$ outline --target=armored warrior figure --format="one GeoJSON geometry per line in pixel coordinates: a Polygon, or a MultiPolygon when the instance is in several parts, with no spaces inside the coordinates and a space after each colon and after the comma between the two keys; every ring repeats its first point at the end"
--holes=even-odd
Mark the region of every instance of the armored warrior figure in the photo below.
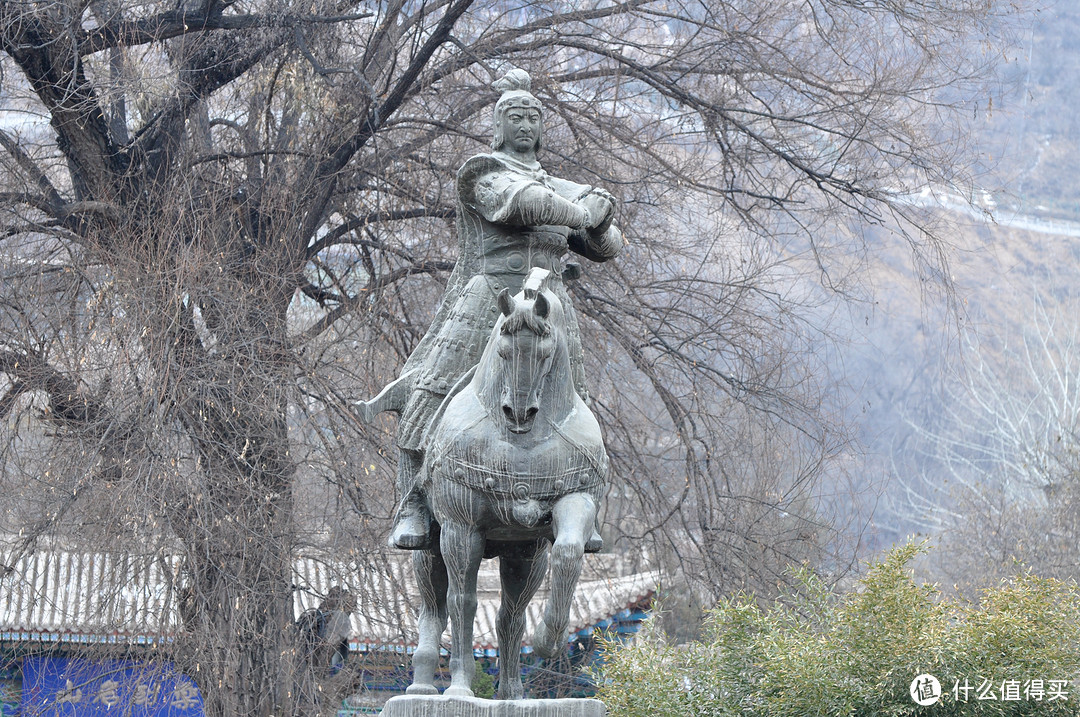
{"type": "MultiPolygon", "coordinates": [[[[542,144],[542,105],[530,92],[531,78],[523,70],[512,70],[492,86],[503,93],[495,106],[493,153],[474,156],[465,162],[457,174],[459,257],[431,327],[407,361],[400,377],[373,399],[357,405],[366,421],[382,410],[399,411],[398,445],[399,449],[398,488],[401,497],[389,543],[401,549],[422,549],[430,546],[431,516],[419,481],[426,436],[443,400],[468,381],[498,316],[497,296],[505,288],[516,295],[531,267],[541,267],[570,279],[580,271],[575,264],[562,265],[568,250],[600,263],[619,254],[624,243],[620,231],[612,223],[616,200],[604,190],[547,175],[535,158],[542,144]]],[[[565,287],[558,281],[554,290],[568,310],[569,338],[574,385],[582,400],[587,398],[579,330],[565,287]]],[[[600,541],[598,533],[589,542],[588,550],[599,550],[600,541]]]]}

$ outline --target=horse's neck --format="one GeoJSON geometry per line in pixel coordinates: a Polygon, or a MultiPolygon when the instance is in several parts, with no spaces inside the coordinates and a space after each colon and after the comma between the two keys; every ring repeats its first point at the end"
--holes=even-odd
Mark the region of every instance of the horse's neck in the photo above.
{"type": "Polygon", "coordinates": [[[484,411],[490,416],[497,416],[501,411],[501,400],[502,388],[506,379],[498,361],[492,359],[490,352],[486,352],[478,365],[471,383],[471,387],[484,411]]]}
{"type": "Polygon", "coordinates": [[[540,398],[540,410],[537,417],[538,422],[542,422],[545,432],[549,431],[551,426],[560,426],[574,409],[577,396],[573,381],[571,368],[567,352],[562,348],[561,353],[565,354],[565,362],[560,358],[554,362],[548,379],[545,383],[543,392],[540,398]]]}

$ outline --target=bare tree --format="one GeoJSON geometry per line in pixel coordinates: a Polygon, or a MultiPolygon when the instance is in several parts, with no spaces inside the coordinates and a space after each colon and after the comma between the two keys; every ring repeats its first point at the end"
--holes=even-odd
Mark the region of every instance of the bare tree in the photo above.
{"type": "Polygon", "coordinates": [[[905,481],[904,515],[941,539],[939,575],[966,587],[984,584],[988,566],[1003,577],[1028,568],[1063,579],[1075,577],[1078,557],[1077,511],[1080,506],[1080,487],[1076,479],[1080,469],[1080,357],[1071,299],[1050,308],[1036,291],[1031,301],[1030,322],[1011,330],[986,327],[966,333],[968,362],[961,374],[947,384],[939,422],[933,425],[916,425],[913,443],[923,455],[924,475],[905,481]]]}
{"type": "MultiPolygon", "coordinates": [[[[594,270],[571,288],[587,333],[588,371],[616,470],[606,528],[613,539],[653,537],[711,591],[763,584],[788,560],[816,559],[823,541],[819,479],[846,445],[820,392],[827,369],[813,357],[828,322],[830,293],[858,290],[858,268],[875,250],[836,226],[897,215],[927,227],[898,197],[918,187],[963,181],[960,121],[987,68],[1001,9],[996,2],[722,1],[475,4],[470,0],[383,3],[189,0],[181,3],[28,1],[0,3],[4,163],[0,351],[4,525],[18,550],[52,534],[150,554],[164,548],[184,555],[184,639],[177,641],[177,660],[201,685],[209,715],[269,715],[314,707],[297,706],[289,560],[302,545],[330,540],[375,552],[389,512],[388,433],[360,428],[349,407],[391,377],[423,333],[453,260],[454,170],[489,140],[490,81],[510,63],[529,69],[546,108],[545,164],[551,172],[616,189],[630,245],[617,265],[594,270]]],[[[904,234],[922,271],[944,277],[947,248],[930,233],[904,234]]]]}

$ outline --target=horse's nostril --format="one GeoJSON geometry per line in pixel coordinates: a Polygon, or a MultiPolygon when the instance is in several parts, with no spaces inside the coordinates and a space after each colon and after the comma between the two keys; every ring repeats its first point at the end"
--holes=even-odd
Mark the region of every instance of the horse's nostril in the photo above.
{"type": "Polygon", "coordinates": [[[531,407],[527,409],[526,416],[526,421],[532,420],[538,412],[538,407],[531,407]]]}
{"type": "Polygon", "coordinates": [[[502,407],[503,413],[507,420],[514,421],[515,419],[514,413],[512,409],[509,405],[504,404],[502,407]]]}

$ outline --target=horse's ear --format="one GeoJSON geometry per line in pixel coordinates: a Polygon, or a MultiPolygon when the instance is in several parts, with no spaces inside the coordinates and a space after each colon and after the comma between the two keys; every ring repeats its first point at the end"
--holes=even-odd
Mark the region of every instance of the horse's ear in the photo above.
{"type": "Polygon", "coordinates": [[[498,297],[498,305],[500,310],[504,316],[510,316],[514,309],[514,300],[508,288],[503,288],[498,297]]]}
{"type": "Polygon", "coordinates": [[[542,319],[546,319],[550,311],[550,304],[543,292],[536,294],[534,305],[534,311],[537,316],[542,319]]]}

